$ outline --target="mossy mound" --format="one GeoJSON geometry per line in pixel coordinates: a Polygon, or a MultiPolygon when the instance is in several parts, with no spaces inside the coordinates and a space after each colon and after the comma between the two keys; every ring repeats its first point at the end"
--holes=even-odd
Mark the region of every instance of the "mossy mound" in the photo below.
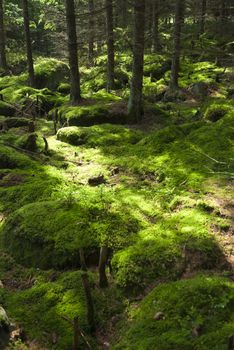
{"type": "MultiPolygon", "coordinates": [[[[7,309],[11,318],[22,326],[28,336],[50,349],[55,348],[59,350],[71,349],[73,340],[73,327],[63,317],[70,319],[73,321],[74,317],[79,317],[79,325],[92,346],[94,345],[92,340],[89,336],[89,327],[87,323],[86,310],[86,301],[81,278],[82,271],[67,272],[63,274],[57,274],[52,271],[38,276],[32,269],[25,273],[24,279],[32,273],[35,275],[35,281],[33,286],[23,290],[17,290],[13,292],[5,292],[4,298],[7,309]]],[[[82,339],[79,346],[85,346],[82,339]]]]}
{"type": "Polygon", "coordinates": [[[2,101],[0,101],[0,115],[7,116],[7,117],[9,116],[10,117],[15,115],[16,109],[10,104],[6,102],[2,101]]]}
{"type": "Polygon", "coordinates": [[[103,124],[103,125],[88,127],[69,127],[60,129],[57,134],[57,139],[61,141],[66,142],[73,145],[81,145],[85,144],[86,146],[95,147],[99,146],[118,145],[125,143],[135,144],[141,139],[142,135],[140,132],[134,131],[129,129],[122,126],[115,126],[108,124],[103,124]]]}
{"type": "Polygon", "coordinates": [[[126,117],[121,108],[118,112],[118,109],[113,109],[113,106],[109,103],[102,104],[94,101],[90,105],[72,106],[64,106],[59,109],[60,120],[62,123],[66,123],[70,126],[89,126],[108,123],[113,124],[122,124],[126,123],[126,117]]]}
{"type": "Polygon", "coordinates": [[[234,288],[232,284],[226,280],[218,277],[211,277],[201,276],[195,278],[162,285],[156,288],[146,297],[137,310],[132,311],[132,321],[129,325],[129,329],[123,333],[118,345],[112,347],[115,349],[129,349],[182,350],[209,349],[224,350],[227,348],[227,339],[233,333],[234,321],[233,309],[234,305],[234,288]]]}
{"type": "Polygon", "coordinates": [[[44,59],[38,59],[35,65],[35,83],[37,88],[40,89],[47,88],[52,90],[56,90],[61,82],[67,80],[69,76],[69,69],[67,64],[61,61],[55,59],[49,58],[51,59],[42,58],[44,59]]]}
{"type": "Polygon", "coordinates": [[[28,118],[24,118],[10,117],[12,118],[7,118],[4,120],[4,124],[8,129],[13,128],[28,126],[29,126],[30,120],[28,118]]]}
{"type": "Polygon", "coordinates": [[[102,209],[96,205],[89,207],[87,203],[82,205],[78,203],[71,204],[64,201],[48,202],[39,202],[22,207],[11,215],[3,227],[2,237],[5,248],[20,262],[27,265],[44,268],[58,267],[79,266],[79,248],[87,248],[87,255],[94,250],[98,248],[99,242],[110,239],[113,246],[119,244],[120,241],[128,241],[130,233],[136,232],[137,226],[135,222],[127,214],[111,213],[103,213],[102,209]]]}
{"type": "Polygon", "coordinates": [[[26,156],[21,153],[18,152],[12,148],[6,146],[0,145],[0,169],[5,169],[24,168],[33,167],[33,162],[26,156]]]}
{"type": "Polygon", "coordinates": [[[113,260],[113,265],[116,272],[116,278],[117,282],[120,286],[132,291],[147,287],[150,283],[154,283],[161,278],[166,279],[173,279],[183,274],[189,266],[190,271],[202,269],[207,269],[218,268],[224,260],[224,258],[218,244],[214,239],[213,235],[209,234],[208,215],[200,210],[188,208],[167,216],[167,220],[162,220],[158,219],[159,223],[144,231],[140,232],[139,237],[135,244],[124,250],[117,252],[113,260]]]}

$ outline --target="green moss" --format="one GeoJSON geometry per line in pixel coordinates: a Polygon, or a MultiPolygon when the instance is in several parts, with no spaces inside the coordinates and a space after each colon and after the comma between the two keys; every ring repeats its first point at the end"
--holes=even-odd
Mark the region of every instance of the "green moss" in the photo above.
{"type": "Polygon", "coordinates": [[[209,121],[214,122],[216,122],[227,114],[231,109],[232,108],[228,106],[224,104],[224,105],[217,104],[213,104],[206,109],[204,117],[209,121]]]}
{"type": "Polygon", "coordinates": [[[112,349],[143,349],[168,350],[172,349],[177,350],[191,350],[200,349],[207,350],[211,349],[222,350],[226,349],[228,336],[232,334],[234,322],[233,314],[234,296],[234,292],[233,285],[223,278],[202,276],[191,279],[185,280],[163,285],[157,287],[146,297],[137,310],[133,311],[133,319],[129,326],[129,330],[123,330],[123,334],[118,344],[112,349]],[[162,313],[161,319],[156,316],[159,312],[162,313]]]}
{"type": "Polygon", "coordinates": [[[7,169],[22,168],[26,168],[33,167],[33,163],[27,156],[22,154],[18,152],[12,148],[6,146],[0,145],[0,169],[7,169]]]}
{"type": "Polygon", "coordinates": [[[179,276],[190,266],[190,270],[215,268],[214,266],[218,267],[223,258],[222,253],[218,245],[213,236],[209,233],[208,216],[198,210],[188,208],[167,216],[166,220],[158,218],[159,223],[141,232],[136,243],[128,248],[118,252],[114,256],[113,261],[113,265],[116,272],[116,278],[117,282],[120,286],[132,291],[147,287],[150,283],[154,283],[161,278],[166,279],[166,278],[173,279],[179,276]]]}
{"type": "MultiPolygon", "coordinates": [[[[86,317],[86,301],[81,279],[81,271],[63,273],[56,277],[54,282],[49,282],[50,278],[50,274],[38,276],[35,281],[34,286],[25,290],[6,293],[5,301],[10,317],[23,326],[26,333],[30,338],[36,340],[47,347],[60,350],[68,349],[72,347],[73,337],[73,331],[72,327],[63,317],[73,320],[75,316],[79,316],[79,325],[95,349],[95,344],[89,336],[89,328],[86,317]],[[57,343],[53,345],[53,333],[58,339],[57,343]]],[[[84,345],[81,339],[81,346],[84,345]]],[[[51,272],[52,277],[54,272],[51,272]]]]}
{"type": "Polygon", "coordinates": [[[57,134],[57,139],[61,141],[69,143],[73,145],[80,145],[85,144],[86,146],[97,147],[112,145],[120,145],[124,143],[128,143],[133,144],[137,143],[141,139],[142,133],[128,129],[121,126],[116,126],[105,124],[99,126],[85,127],[69,127],[60,129],[57,134]]]}
{"type": "Polygon", "coordinates": [[[104,216],[100,207],[86,203],[82,204],[62,201],[52,202],[48,201],[31,204],[23,207],[12,214],[3,226],[2,238],[5,248],[10,251],[17,261],[28,265],[45,268],[52,267],[58,267],[77,266],[79,263],[79,248],[86,248],[88,254],[104,240],[110,240],[110,245],[116,245],[123,241],[127,240],[131,230],[136,231],[137,227],[127,215],[109,212],[106,212],[104,216]]]}
{"type": "Polygon", "coordinates": [[[10,118],[6,118],[4,121],[4,123],[9,129],[12,128],[26,126],[28,126],[30,122],[30,120],[26,118],[22,118],[12,117],[10,118]]]}
{"type": "Polygon", "coordinates": [[[0,101],[0,115],[7,116],[14,116],[16,111],[14,107],[8,103],[3,101],[0,101]]]}
{"type": "Polygon", "coordinates": [[[35,68],[35,80],[36,86],[40,89],[47,87],[48,88],[52,90],[56,90],[61,82],[67,79],[68,79],[69,73],[68,65],[61,61],[51,58],[41,58],[36,61],[35,68]]]}

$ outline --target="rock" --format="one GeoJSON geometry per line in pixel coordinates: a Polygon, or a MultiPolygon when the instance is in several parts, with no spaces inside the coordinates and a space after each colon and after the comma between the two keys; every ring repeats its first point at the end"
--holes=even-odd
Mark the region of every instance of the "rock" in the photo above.
{"type": "Polygon", "coordinates": [[[163,312],[157,312],[154,317],[154,320],[161,320],[165,319],[165,316],[163,312]]]}
{"type": "Polygon", "coordinates": [[[0,289],[4,288],[3,282],[0,280],[0,289]]]}
{"type": "Polygon", "coordinates": [[[194,96],[196,98],[200,99],[204,99],[208,94],[208,85],[206,83],[202,82],[198,82],[193,84],[189,87],[189,92],[191,92],[194,96]]]}
{"type": "Polygon", "coordinates": [[[176,102],[185,101],[187,97],[185,93],[181,90],[179,89],[171,91],[170,89],[166,91],[163,97],[163,101],[166,102],[176,102]]]}
{"type": "Polygon", "coordinates": [[[107,183],[106,182],[104,175],[102,175],[95,177],[91,178],[88,180],[88,184],[91,186],[99,186],[101,184],[107,183]]]}

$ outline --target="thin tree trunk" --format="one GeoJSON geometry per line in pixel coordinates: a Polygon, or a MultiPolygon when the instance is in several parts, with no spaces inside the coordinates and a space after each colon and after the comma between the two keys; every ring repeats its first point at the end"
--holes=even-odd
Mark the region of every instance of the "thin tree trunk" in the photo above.
{"type": "Polygon", "coordinates": [[[94,0],[89,0],[89,36],[89,40],[88,57],[90,66],[93,66],[94,62],[94,16],[93,11],[94,13],[94,0]]]}
{"type": "Polygon", "coordinates": [[[181,31],[182,25],[184,18],[184,0],[177,0],[176,3],[175,19],[174,30],[174,48],[172,60],[171,76],[170,83],[170,90],[174,90],[178,89],[178,84],[179,72],[180,64],[181,44],[181,31]]]}
{"type": "Polygon", "coordinates": [[[133,51],[133,63],[131,89],[130,97],[128,107],[128,121],[131,123],[136,123],[141,121],[143,116],[143,103],[142,99],[143,79],[144,57],[144,46],[145,42],[144,38],[145,22],[145,0],[135,0],[134,5],[134,28],[133,51]]]}
{"type": "Polygon", "coordinates": [[[152,52],[154,52],[155,53],[160,51],[159,34],[159,0],[153,0],[153,6],[152,10],[153,14],[152,29],[152,52]]]}
{"type": "Polygon", "coordinates": [[[113,89],[114,89],[114,74],[115,64],[114,45],[114,41],[113,20],[113,0],[106,0],[106,19],[107,39],[108,60],[107,65],[107,90],[109,91],[113,89]]]}
{"type": "Polygon", "coordinates": [[[35,86],[34,67],[33,62],[32,47],[30,31],[29,20],[28,1],[29,0],[23,0],[23,8],[24,26],[26,43],[27,55],[27,59],[29,78],[29,82],[31,86],[35,86]]]}
{"type": "Polygon", "coordinates": [[[3,2],[3,0],[0,0],[0,66],[4,71],[7,70],[7,64],[5,48],[5,41],[6,43],[5,36],[4,19],[3,2]]]}
{"type": "Polygon", "coordinates": [[[70,71],[70,80],[71,86],[70,99],[73,105],[81,102],[80,77],[78,65],[78,56],[77,39],[76,26],[75,7],[74,0],[66,0],[65,6],[66,8],[66,20],[67,24],[68,44],[69,59],[70,71]]]}
{"type": "Polygon", "coordinates": [[[200,35],[204,34],[205,26],[206,10],[207,4],[207,0],[202,0],[201,9],[200,27],[199,35],[200,33],[200,35]]]}
{"type": "Polygon", "coordinates": [[[121,11],[120,11],[121,13],[121,24],[122,28],[126,28],[127,24],[127,1],[125,0],[121,0],[120,3],[121,9],[120,7],[121,11]]]}
{"type": "Polygon", "coordinates": [[[86,298],[87,306],[87,319],[90,329],[90,330],[92,334],[95,330],[95,326],[94,309],[93,300],[90,285],[88,275],[87,273],[83,273],[81,276],[86,298]]]}
{"type": "Polygon", "coordinates": [[[108,247],[101,247],[100,251],[99,266],[99,285],[101,288],[105,288],[108,287],[108,280],[106,274],[106,267],[108,259],[108,247]]]}
{"type": "Polygon", "coordinates": [[[82,248],[80,248],[79,251],[80,262],[81,268],[83,271],[87,271],[87,267],[85,259],[84,249],[82,248]]]}

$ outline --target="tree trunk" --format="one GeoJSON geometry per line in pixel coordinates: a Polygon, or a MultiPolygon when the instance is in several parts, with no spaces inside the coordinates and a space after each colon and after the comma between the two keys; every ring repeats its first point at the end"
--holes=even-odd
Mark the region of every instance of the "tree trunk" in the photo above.
{"type": "Polygon", "coordinates": [[[115,67],[114,46],[114,41],[113,20],[113,4],[112,0],[106,0],[106,19],[107,39],[108,60],[107,65],[107,90],[109,91],[113,89],[114,89],[114,71],[115,67]]]}
{"type": "Polygon", "coordinates": [[[80,248],[79,251],[80,262],[81,268],[83,271],[87,271],[86,261],[85,260],[84,249],[82,248],[80,248]]]}
{"type": "Polygon", "coordinates": [[[152,24],[152,52],[154,52],[155,53],[160,51],[159,34],[159,0],[153,0],[153,4],[152,13],[153,11],[152,17],[153,15],[152,24]]]}
{"type": "Polygon", "coordinates": [[[99,285],[101,288],[105,288],[108,287],[108,280],[106,274],[106,267],[108,259],[108,247],[101,247],[100,251],[99,266],[99,285]]]}
{"type": "Polygon", "coordinates": [[[90,67],[91,66],[93,66],[94,62],[94,13],[93,15],[94,9],[94,0],[89,0],[89,37],[88,57],[90,67]]]}
{"type": "Polygon", "coordinates": [[[122,28],[126,28],[127,24],[127,1],[125,0],[121,0],[120,3],[120,11],[121,19],[120,23],[121,21],[121,26],[122,28]]]}
{"type": "Polygon", "coordinates": [[[175,19],[174,30],[174,39],[173,37],[174,43],[174,49],[172,59],[171,77],[170,82],[170,90],[172,91],[178,89],[178,84],[179,72],[180,64],[181,44],[181,31],[182,25],[184,18],[184,0],[177,0],[176,3],[175,19]]]}
{"type": "Polygon", "coordinates": [[[143,116],[143,103],[142,99],[143,79],[144,57],[144,46],[145,42],[144,38],[145,22],[145,0],[135,0],[134,5],[134,28],[133,51],[133,64],[132,75],[131,90],[129,102],[128,107],[128,119],[129,123],[137,123],[141,121],[143,116]]]}
{"type": "Polygon", "coordinates": [[[94,308],[91,290],[89,281],[88,274],[87,273],[83,273],[81,276],[86,298],[87,306],[87,319],[90,329],[90,330],[92,334],[95,330],[95,323],[94,312],[94,308]]]}
{"type": "Polygon", "coordinates": [[[0,0],[0,66],[5,72],[7,69],[7,64],[5,48],[5,36],[4,19],[3,2],[3,0],[0,0]]]}
{"type": "Polygon", "coordinates": [[[66,10],[67,33],[68,37],[68,50],[69,54],[70,76],[70,80],[71,86],[70,99],[72,104],[76,104],[81,101],[80,78],[78,64],[78,56],[77,39],[76,26],[75,7],[74,0],[66,0],[65,4],[66,10]]]}
{"type": "Polygon", "coordinates": [[[33,61],[32,48],[30,31],[29,20],[28,1],[29,0],[23,0],[23,8],[24,26],[26,43],[27,55],[27,59],[29,78],[29,82],[31,86],[34,86],[35,84],[34,69],[33,61]]]}
{"type": "Polygon", "coordinates": [[[201,9],[200,27],[199,35],[200,35],[204,34],[205,26],[206,10],[207,1],[206,0],[202,0],[201,9]]]}

